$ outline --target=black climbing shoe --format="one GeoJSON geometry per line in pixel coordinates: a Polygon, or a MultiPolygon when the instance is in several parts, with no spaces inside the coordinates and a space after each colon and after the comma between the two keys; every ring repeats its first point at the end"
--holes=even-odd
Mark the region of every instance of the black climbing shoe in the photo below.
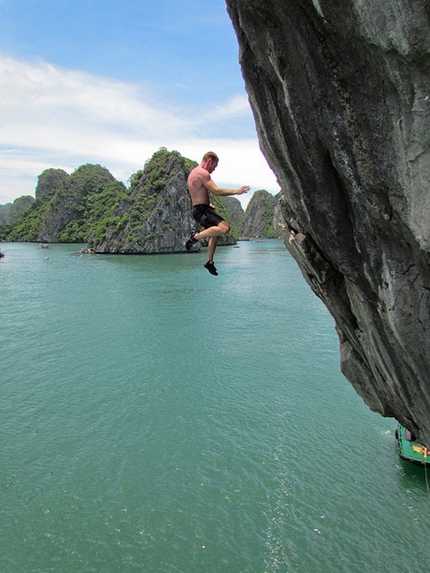
{"type": "Polygon", "coordinates": [[[193,245],[199,241],[195,238],[195,233],[192,233],[190,237],[187,241],[185,246],[187,251],[190,251],[193,245]]]}
{"type": "Polygon", "coordinates": [[[216,268],[213,263],[212,263],[208,261],[204,266],[212,275],[218,276],[218,273],[216,268]]]}

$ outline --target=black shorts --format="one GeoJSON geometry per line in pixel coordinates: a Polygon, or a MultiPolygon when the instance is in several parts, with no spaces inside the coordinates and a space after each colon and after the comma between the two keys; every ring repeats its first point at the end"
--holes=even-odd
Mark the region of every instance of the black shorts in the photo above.
{"type": "Polygon", "coordinates": [[[206,204],[194,205],[192,214],[195,221],[201,225],[206,229],[213,226],[217,226],[224,220],[221,216],[217,214],[214,208],[206,204]]]}

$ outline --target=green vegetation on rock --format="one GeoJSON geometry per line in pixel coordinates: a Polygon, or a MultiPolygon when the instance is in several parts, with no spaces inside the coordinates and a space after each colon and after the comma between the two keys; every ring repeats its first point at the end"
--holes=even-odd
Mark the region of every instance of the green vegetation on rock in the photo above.
{"type": "Polygon", "coordinates": [[[12,223],[22,215],[35,200],[33,196],[25,195],[27,196],[22,196],[16,199],[13,203],[9,203],[5,205],[0,205],[0,237],[3,227],[12,223]]]}
{"type": "Polygon", "coordinates": [[[36,200],[18,219],[3,229],[2,238],[11,241],[73,242],[86,242],[89,235],[102,218],[107,216],[120,197],[126,190],[125,186],[114,178],[107,169],[98,165],[87,164],[80,167],[70,175],[60,169],[47,169],[39,177],[36,189],[36,200]]]}
{"type": "MultiPolygon", "coordinates": [[[[196,225],[192,217],[192,206],[187,187],[187,176],[198,163],[184,157],[178,152],[161,148],[145,163],[143,167],[130,176],[128,189],[122,182],[117,181],[105,167],[90,164],[82,165],[69,176],[63,169],[47,169],[39,176],[34,199],[19,202],[22,213],[9,224],[0,222],[0,240],[15,241],[78,243],[87,243],[88,247],[99,253],[145,253],[184,252],[186,241],[196,225]]],[[[275,198],[263,190],[255,193],[248,208],[253,223],[246,228],[254,232],[247,236],[273,236],[275,198]]],[[[246,218],[239,200],[233,197],[212,197],[217,212],[231,224],[231,232],[220,240],[220,244],[233,244],[244,233],[246,218]]],[[[3,212],[10,210],[11,206],[4,206],[3,212]]]]}
{"type": "Polygon", "coordinates": [[[278,200],[277,198],[265,190],[259,190],[254,193],[247,207],[240,226],[240,233],[241,237],[255,237],[276,238],[278,234],[275,228],[275,210],[278,200]]]}
{"type": "Polygon", "coordinates": [[[186,184],[188,173],[197,164],[185,158],[178,152],[160,148],[145,164],[143,169],[139,170],[130,177],[130,187],[110,212],[110,217],[100,221],[99,230],[89,237],[89,245],[98,252],[123,253],[183,252],[186,239],[185,233],[191,233],[191,206],[186,184]]]}

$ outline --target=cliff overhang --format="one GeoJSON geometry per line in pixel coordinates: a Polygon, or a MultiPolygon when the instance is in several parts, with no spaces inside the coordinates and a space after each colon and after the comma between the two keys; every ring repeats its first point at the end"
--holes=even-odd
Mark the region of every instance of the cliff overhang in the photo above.
{"type": "Polygon", "coordinates": [[[239,58],[262,149],[282,188],[281,208],[285,223],[285,244],[298,263],[307,282],[333,315],[340,340],[341,370],[372,410],[397,419],[430,446],[430,339],[429,335],[430,269],[430,56],[429,9],[427,0],[343,0],[225,0],[239,41],[239,58]]]}

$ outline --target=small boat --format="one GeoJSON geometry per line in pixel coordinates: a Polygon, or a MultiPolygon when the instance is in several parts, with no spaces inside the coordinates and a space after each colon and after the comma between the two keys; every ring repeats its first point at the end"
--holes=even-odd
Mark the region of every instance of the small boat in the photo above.
{"type": "Polygon", "coordinates": [[[408,430],[399,424],[395,434],[399,456],[403,459],[422,466],[430,466],[430,450],[425,446],[416,441],[415,436],[408,430]]]}

